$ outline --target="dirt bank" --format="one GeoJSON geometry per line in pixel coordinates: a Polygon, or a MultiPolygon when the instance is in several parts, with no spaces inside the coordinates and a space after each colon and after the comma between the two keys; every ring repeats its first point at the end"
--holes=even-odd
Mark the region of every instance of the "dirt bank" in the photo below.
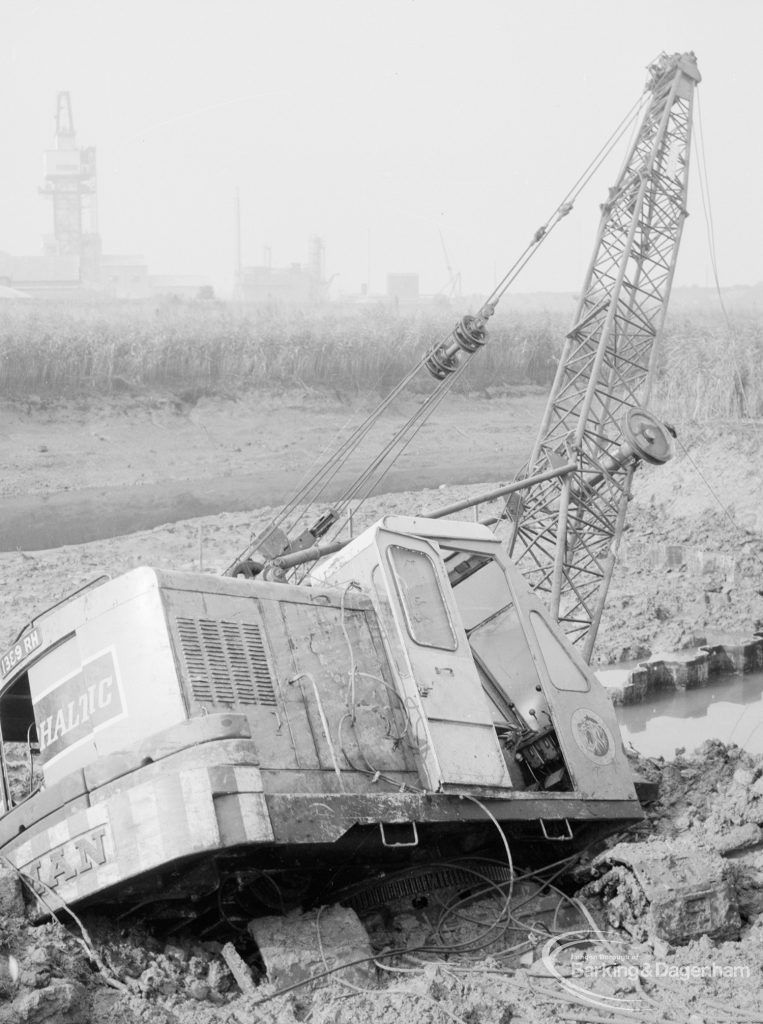
{"type": "MultiPolygon", "coordinates": [[[[112,538],[43,550],[0,552],[0,645],[7,645],[32,616],[103,574],[114,576],[140,565],[188,571],[222,572],[245,546],[251,535],[266,526],[278,508],[267,506],[243,512],[226,513],[164,524],[151,529],[112,538]]],[[[443,486],[435,488],[380,495],[368,500],[354,520],[358,530],[372,523],[385,513],[408,514],[425,511],[482,491],[485,485],[443,486]]]]}
{"type": "MultiPolygon", "coordinates": [[[[319,394],[297,391],[281,394],[248,392],[235,399],[193,393],[113,396],[109,398],[31,399],[0,405],[0,457],[7,469],[0,483],[0,551],[37,550],[116,536],[200,516],[257,508],[285,501],[303,475],[315,469],[324,455],[377,405],[378,395],[319,394]]],[[[512,477],[527,457],[546,397],[535,387],[487,395],[453,396],[431,417],[383,483],[384,492],[512,477]]],[[[420,395],[399,399],[324,494],[327,501],[337,496],[420,404],[420,395]]]]}
{"type": "MultiPolygon", "coordinates": [[[[272,508],[256,500],[244,509],[174,521],[166,503],[143,501],[142,495],[180,493],[195,516],[203,498],[216,505],[223,499],[209,478],[183,482],[179,475],[226,465],[224,479],[236,493],[253,450],[266,468],[256,499],[288,476],[288,451],[297,446],[303,469],[319,446],[306,428],[311,419],[323,442],[340,423],[341,409],[322,412],[311,396],[302,413],[268,398],[257,410],[253,395],[242,404],[211,401],[207,412],[164,412],[158,427],[144,404],[131,414],[123,404],[110,407],[110,430],[127,452],[118,459],[91,441],[81,455],[83,473],[72,478],[74,454],[44,473],[34,462],[41,437],[52,438],[74,414],[70,403],[56,412],[48,427],[16,409],[15,432],[3,442],[18,448],[18,475],[5,483],[7,511],[17,501],[28,513],[19,528],[32,531],[32,513],[40,514],[46,494],[57,538],[70,528],[101,535],[109,521],[102,503],[87,504],[96,472],[105,474],[110,514],[130,522],[140,514],[160,521],[152,528],[107,539],[35,550],[33,545],[12,545],[0,557],[0,641],[7,642],[32,615],[104,571],[112,575],[140,564],[220,572],[246,544],[252,531],[267,524],[272,508]],[[147,459],[141,483],[126,484],[139,446],[153,443],[171,463],[178,478],[161,484],[159,463],[147,459]],[[251,433],[249,447],[244,442],[252,414],[264,434],[251,433]],[[272,437],[280,436],[280,448],[271,447],[272,437]]],[[[760,458],[763,423],[683,430],[675,460],[662,468],[642,467],[637,474],[623,543],[599,634],[596,656],[601,664],[694,646],[699,639],[754,632],[763,622],[763,466],[760,458]]],[[[504,480],[526,452],[535,429],[530,417],[541,407],[538,395],[456,401],[456,419],[441,422],[421,439],[422,451],[407,453],[397,485],[411,481],[415,489],[375,497],[366,504],[356,524],[359,528],[386,512],[419,512],[483,490],[484,484],[449,486],[463,479],[504,480]],[[430,478],[437,486],[424,491],[430,478]]],[[[93,430],[92,410],[72,427],[73,449],[93,430]]]]}
{"type": "Polygon", "coordinates": [[[675,460],[660,468],[642,467],[637,474],[627,527],[599,634],[598,659],[605,662],[694,647],[700,638],[714,639],[735,634],[750,636],[763,622],[763,423],[735,424],[683,431],[675,460]]]}

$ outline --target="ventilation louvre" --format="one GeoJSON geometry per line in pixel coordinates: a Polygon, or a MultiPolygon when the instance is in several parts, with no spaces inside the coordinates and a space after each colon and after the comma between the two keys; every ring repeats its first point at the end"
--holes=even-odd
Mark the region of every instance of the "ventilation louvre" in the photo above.
{"type": "Polygon", "coordinates": [[[225,704],[276,705],[276,697],[260,628],[257,624],[208,619],[178,618],[176,622],[181,645],[186,677],[189,681],[193,698],[200,703],[213,704],[225,704]]]}

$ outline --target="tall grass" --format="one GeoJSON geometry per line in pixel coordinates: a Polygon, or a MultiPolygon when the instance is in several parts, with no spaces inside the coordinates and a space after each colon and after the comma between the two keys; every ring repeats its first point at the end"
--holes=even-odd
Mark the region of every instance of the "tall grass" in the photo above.
{"type": "MultiPolygon", "coordinates": [[[[167,304],[154,309],[122,303],[107,307],[74,307],[4,303],[0,311],[0,395],[20,394],[34,390],[94,390],[101,393],[118,388],[276,388],[297,386],[357,390],[390,387],[436,342],[449,333],[457,314],[443,309],[399,313],[383,305],[340,309],[330,306],[312,311],[255,309],[244,314],[228,304],[196,302],[167,304]]],[[[564,327],[545,316],[496,319],[489,346],[474,362],[464,387],[477,388],[511,382],[544,384],[550,379],[564,327]]]]}
{"type": "MultiPolygon", "coordinates": [[[[178,302],[153,307],[126,303],[103,306],[78,306],[12,301],[0,304],[0,396],[24,396],[34,393],[108,393],[115,390],[160,388],[234,393],[239,390],[301,387],[345,392],[390,389],[435,342],[445,337],[461,312],[436,307],[401,312],[387,306],[325,307],[311,311],[255,309],[246,312],[218,302],[178,302]]],[[[719,314],[701,310],[671,316],[659,359],[655,402],[665,417],[680,421],[763,416],[763,320],[752,311],[735,316],[732,336],[719,314]]],[[[461,390],[488,390],[514,384],[550,385],[570,318],[558,312],[520,310],[496,314],[486,348],[475,357],[459,384],[461,390]]],[[[423,375],[420,387],[430,387],[423,375]]]]}
{"type": "Polygon", "coordinates": [[[720,312],[700,311],[671,317],[658,363],[657,383],[654,395],[655,403],[665,418],[684,422],[720,419],[746,419],[763,417],[763,315],[752,312],[733,314],[730,328],[720,312]]]}

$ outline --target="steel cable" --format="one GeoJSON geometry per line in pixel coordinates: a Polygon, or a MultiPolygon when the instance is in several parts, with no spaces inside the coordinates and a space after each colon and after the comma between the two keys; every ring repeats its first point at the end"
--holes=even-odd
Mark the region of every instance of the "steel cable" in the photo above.
{"type": "MultiPolygon", "coordinates": [[[[352,453],[365,438],[382,415],[425,366],[430,357],[441,346],[437,345],[428,351],[335,451],[295,492],[259,535],[279,526],[303,503],[308,509],[326,489],[352,453]]],[[[636,118],[643,101],[643,93],[623,118],[544,224],[536,231],[532,239],[482,305],[481,309],[493,309],[524,267],[562,219],[571,211],[574,202],[636,118]]],[[[429,416],[452,386],[454,372],[437,384],[434,390],[421,406],[397,432],[393,441],[388,443],[339,499],[343,510],[367,482],[368,487],[360,503],[388,471],[389,467],[374,479],[374,473],[380,470],[385,458],[393,451],[395,443],[402,444],[398,457],[420,429],[423,419],[429,416]],[[409,430],[413,431],[409,439],[402,443],[409,430]]],[[[224,571],[228,574],[239,561],[248,557],[256,547],[254,539],[224,571]]],[[[468,364],[471,353],[464,352],[457,373],[468,364]]],[[[305,510],[301,510],[297,522],[304,518],[305,510]]]]}

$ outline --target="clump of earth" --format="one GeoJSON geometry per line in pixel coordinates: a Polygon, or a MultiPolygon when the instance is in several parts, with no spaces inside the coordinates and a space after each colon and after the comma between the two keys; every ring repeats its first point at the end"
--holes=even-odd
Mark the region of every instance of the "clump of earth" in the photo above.
{"type": "Polygon", "coordinates": [[[603,663],[638,658],[656,653],[690,648],[730,636],[751,639],[763,626],[763,468],[759,462],[763,427],[735,425],[734,429],[708,431],[694,428],[679,436],[680,444],[675,460],[662,467],[641,467],[637,473],[622,546],[597,641],[597,660],[603,663]]]}

